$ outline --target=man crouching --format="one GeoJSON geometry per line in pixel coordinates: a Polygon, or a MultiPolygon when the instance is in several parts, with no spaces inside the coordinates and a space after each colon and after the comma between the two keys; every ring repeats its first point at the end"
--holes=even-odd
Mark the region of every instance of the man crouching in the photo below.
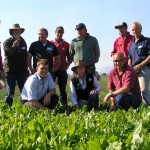
{"type": "Polygon", "coordinates": [[[56,92],[55,84],[49,72],[48,73],[49,67],[49,62],[45,59],[41,59],[37,62],[37,66],[36,68],[37,72],[30,76],[27,80],[25,84],[21,93],[21,98],[23,102],[23,104],[34,108],[36,109],[40,109],[39,108],[48,110],[49,113],[53,112],[52,111],[56,106],[58,102],[58,96],[55,94],[56,92]]]}

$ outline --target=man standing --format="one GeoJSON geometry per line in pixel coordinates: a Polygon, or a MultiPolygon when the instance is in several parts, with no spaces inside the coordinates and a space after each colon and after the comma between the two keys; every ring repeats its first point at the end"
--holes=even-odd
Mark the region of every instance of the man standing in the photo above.
{"type": "Polygon", "coordinates": [[[131,44],[129,51],[129,56],[128,54],[129,60],[129,65],[132,65],[133,67],[136,71],[137,72],[140,85],[142,96],[143,99],[145,104],[148,106],[150,106],[150,92],[149,88],[150,80],[150,39],[146,37],[145,37],[141,34],[142,30],[142,25],[138,22],[133,22],[130,27],[134,38],[133,42],[131,44]]]}
{"type": "Polygon", "coordinates": [[[10,106],[12,105],[13,101],[12,97],[14,96],[16,81],[17,81],[19,87],[20,93],[28,76],[27,61],[27,45],[25,41],[21,36],[21,35],[25,30],[24,28],[20,28],[19,24],[14,24],[10,30],[9,28],[9,32],[12,37],[11,37],[4,41],[3,46],[5,58],[4,59],[4,68],[6,75],[6,92],[5,103],[9,105],[10,106]]]}
{"type": "MultiPolygon", "coordinates": [[[[67,42],[62,38],[64,33],[64,28],[62,26],[58,26],[55,31],[55,34],[56,36],[54,40],[51,40],[51,41],[57,48],[58,52],[60,56],[61,63],[58,69],[55,73],[55,79],[58,78],[58,82],[60,93],[60,102],[61,100],[62,105],[67,105],[67,95],[66,91],[67,79],[68,75],[67,77],[67,70],[71,62],[69,54],[69,43],[67,42]]],[[[55,56],[53,60],[54,65],[54,69],[57,61],[57,59],[55,56]]]]}
{"type": "Polygon", "coordinates": [[[45,59],[41,59],[39,60],[38,60],[36,68],[37,72],[28,78],[25,84],[21,94],[21,98],[24,104],[28,106],[32,107],[36,109],[43,109],[48,110],[49,113],[53,112],[52,111],[56,106],[58,102],[58,97],[55,93],[56,91],[54,82],[50,74],[49,72],[48,74],[49,66],[49,62],[45,59]]]}
{"type": "Polygon", "coordinates": [[[103,104],[106,105],[110,98],[111,102],[111,106],[109,111],[120,108],[120,109],[124,109],[127,111],[131,106],[135,109],[136,109],[140,106],[141,102],[141,93],[139,85],[139,83],[136,71],[130,66],[128,66],[125,62],[124,56],[123,53],[115,53],[113,56],[113,61],[115,68],[111,70],[109,75],[108,82],[108,89],[111,91],[104,97],[103,104]]]}
{"type": "Polygon", "coordinates": [[[38,36],[39,36],[38,38],[39,40],[32,43],[31,43],[28,54],[27,59],[28,66],[31,73],[34,74],[36,71],[36,65],[38,60],[44,58],[42,59],[46,59],[48,60],[50,64],[49,71],[51,74],[54,80],[55,74],[55,73],[59,67],[60,63],[60,57],[57,50],[56,46],[54,44],[47,40],[48,34],[48,30],[44,28],[42,28],[38,30],[38,36]],[[55,68],[53,68],[53,57],[56,57],[57,59],[57,65],[56,63],[55,68]],[[33,56],[33,68],[31,64],[31,62],[33,56]]]}
{"type": "Polygon", "coordinates": [[[120,22],[119,24],[115,26],[116,27],[114,28],[119,30],[119,34],[120,36],[115,40],[114,45],[113,52],[112,50],[111,55],[115,54],[115,53],[119,52],[123,53],[127,64],[128,60],[128,51],[133,38],[132,34],[131,36],[130,34],[127,30],[128,28],[127,24],[124,22],[120,22]]]}
{"type": "Polygon", "coordinates": [[[78,37],[73,39],[71,43],[69,51],[73,62],[75,63],[80,60],[84,62],[86,66],[88,66],[89,71],[95,74],[95,63],[97,63],[99,61],[100,53],[99,45],[97,39],[94,37],[89,35],[89,33],[87,33],[87,30],[85,24],[81,23],[80,23],[76,26],[75,30],[76,28],[78,35],[78,37]]]}

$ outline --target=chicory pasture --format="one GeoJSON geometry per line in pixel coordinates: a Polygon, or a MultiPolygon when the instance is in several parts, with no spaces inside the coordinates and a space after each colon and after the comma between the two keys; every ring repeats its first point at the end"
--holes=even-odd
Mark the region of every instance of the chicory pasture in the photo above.
{"type": "MultiPolygon", "coordinates": [[[[140,109],[138,110],[129,109],[129,112],[119,110],[108,114],[107,110],[101,104],[98,110],[87,111],[86,106],[81,110],[74,110],[70,104],[69,108],[66,110],[61,106],[59,104],[52,114],[50,114],[46,111],[42,110],[37,111],[24,106],[20,103],[20,99],[18,91],[15,95],[13,106],[9,107],[4,106],[4,100],[5,90],[1,88],[0,95],[0,150],[8,150],[6,149],[21,150],[33,149],[40,150],[50,149],[59,150],[121,150],[128,149],[137,150],[135,149],[143,150],[150,149],[150,108],[142,105],[140,109]]],[[[106,85],[106,80],[100,80],[101,84],[103,88],[103,90],[100,95],[101,100],[107,92],[106,85]]]]}

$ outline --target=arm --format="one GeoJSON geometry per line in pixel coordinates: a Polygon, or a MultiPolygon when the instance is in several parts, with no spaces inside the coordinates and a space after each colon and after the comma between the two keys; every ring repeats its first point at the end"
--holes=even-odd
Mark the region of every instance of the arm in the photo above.
{"type": "Polygon", "coordinates": [[[56,92],[56,89],[51,89],[46,95],[44,99],[44,106],[48,106],[50,104],[51,98],[56,92]]]}
{"type": "Polygon", "coordinates": [[[141,70],[142,68],[143,67],[149,63],[150,63],[150,54],[147,58],[140,63],[138,65],[134,66],[134,68],[137,72],[141,70]]]}
{"type": "Polygon", "coordinates": [[[55,68],[52,68],[52,72],[56,72],[57,71],[59,67],[61,62],[60,57],[60,55],[56,55],[58,56],[55,56],[56,60],[56,63],[55,68]]]}
{"type": "Polygon", "coordinates": [[[33,69],[31,63],[32,57],[33,56],[29,53],[27,53],[27,63],[29,70],[33,75],[36,71],[34,68],[33,69]]]}
{"type": "Polygon", "coordinates": [[[79,108],[79,107],[76,97],[76,93],[75,88],[71,80],[70,83],[70,91],[71,89],[70,96],[71,100],[73,105],[77,107],[75,108],[79,108]]]}
{"type": "Polygon", "coordinates": [[[96,88],[90,92],[90,94],[95,93],[99,93],[101,91],[101,87],[96,77],[93,75],[94,82],[93,80],[94,84],[94,88],[96,88]]]}

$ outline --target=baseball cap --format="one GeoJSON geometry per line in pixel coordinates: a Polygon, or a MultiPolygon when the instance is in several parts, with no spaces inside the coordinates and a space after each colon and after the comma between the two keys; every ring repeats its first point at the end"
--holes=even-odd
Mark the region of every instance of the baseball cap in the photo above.
{"type": "Polygon", "coordinates": [[[59,31],[60,30],[64,32],[64,28],[61,26],[57,26],[55,31],[59,31]]]}
{"type": "Polygon", "coordinates": [[[127,23],[123,22],[119,22],[119,24],[115,26],[115,29],[118,29],[120,27],[127,27],[127,23]]]}
{"type": "Polygon", "coordinates": [[[86,28],[85,24],[81,23],[79,23],[78,25],[77,23],[75,30],[78,29],[86,29],[86,28]]]}

